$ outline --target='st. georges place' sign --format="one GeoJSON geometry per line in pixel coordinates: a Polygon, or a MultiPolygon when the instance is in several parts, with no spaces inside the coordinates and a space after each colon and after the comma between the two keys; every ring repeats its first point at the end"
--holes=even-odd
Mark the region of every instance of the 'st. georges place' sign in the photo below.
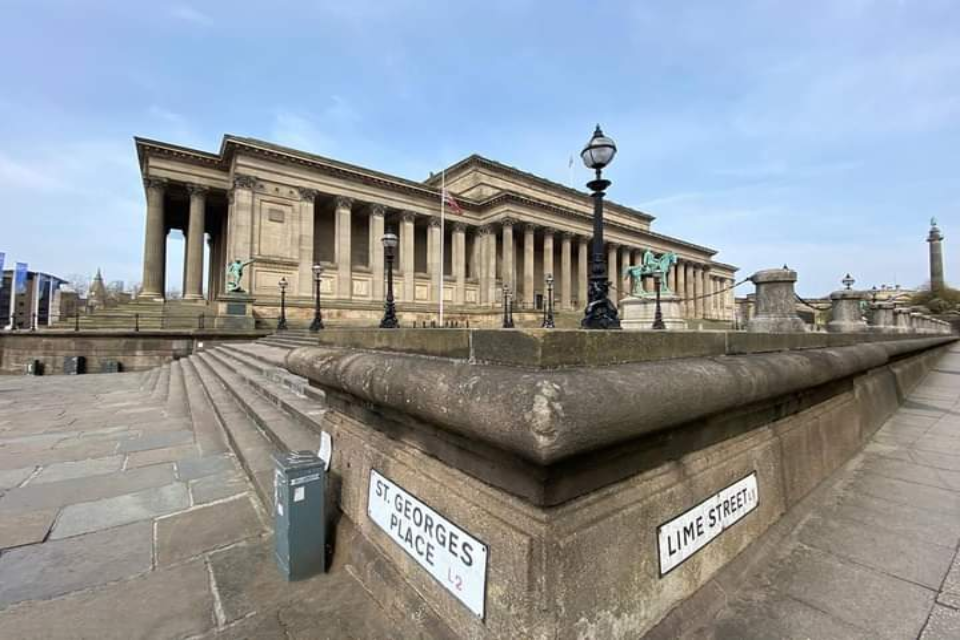
{"type": "Polygon", "coordinates": [[[412,495],[374,470],[371,470],[368,498],[368,514],[373,521],[430,574],[478,617],[483,618],[488,549],[486,545],[456,526],[412,495]]]}
{"type": "Polygon", "coordinates": [[[757,507],[759,503],[757,476],[754,471],[748,476],[723,489],[679,516],[665,523],[658,528],[658,543],[661,575],[667,574],[757,507]]]}

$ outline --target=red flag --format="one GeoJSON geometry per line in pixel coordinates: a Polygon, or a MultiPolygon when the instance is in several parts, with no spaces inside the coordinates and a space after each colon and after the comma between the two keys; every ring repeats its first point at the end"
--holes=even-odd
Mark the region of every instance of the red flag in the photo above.
{"type": "Polygon", "coordinates": [[[463,211],[457,202],[453,197],[448,191],[444,190],[442,196],[444,201],[448,207],[456,213],[462,215],[463,211]]]}

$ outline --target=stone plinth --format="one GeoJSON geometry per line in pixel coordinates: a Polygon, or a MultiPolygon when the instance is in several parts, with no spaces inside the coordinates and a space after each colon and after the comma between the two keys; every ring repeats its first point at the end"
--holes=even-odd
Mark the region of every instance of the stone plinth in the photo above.
{"type": "Polygon", "coordinates": [[[806,325],[796,312],[796,297],[794,288],[797,277],[796,272],[788,268],[758,271],[750,279],[756,286],[756,303],[755,312],[747,325],[747,332],[782,333],[806,332],[806,325]]]}
{"type": "Polygon", "coordinates": [[[895,333],[898,331],[895,318],[894,309],[894,303],[890,302],[875,303],[870,328],[873,332],[886,333],[895,333]]]}
{"type": "Polygon", "coordinates": [[[253,330],[255,326],[255,319],[253,315],[253,309],[254,297],[246,293],[226,293],[219,296],[216,301],[217,313],[214,326],[219,329],[238,330],[253,330]]]}
{"type": "Polygon", "coordinates": [[[861,303],[865,298],[866,294],[862,291],[850,290],[840,290],[832,293],[830,297],[832,302],[832,319],[826,326],[827,331],[834,333],[854,333],[865,332],[870,329],[863,318],[861,303]]]}
{"type": "Polygon", "coordinates": [[[894,316],[894,321],[897,333],[909,333],[912,331],[910,310],[906,308],[896,308],[893,310],[894,316]]]}
{"type": "Polygon", "coordinates": [[[340,482],[338,548],[370,592],[387,608],[419,616],[426,625],[446,629],[450,637],[489,640],[504,638],[571,640],[578,638],[639,638],[680,601],[692,594],[857,451],[940,356],[949,338],[914,339],[866,334],[852,335],[557,331],[355,330],[320,332],[324,345],[294,349],[286,357],[287,368],[325,392],[328,405],[325,421],[335,444],[330,473],[340,482]],[[484,595],[482,615],[468,608],[456,595],[456,583],[434,576],[415,557],[424,540],[404,545],[370,515],[375,507],[402,514],[406,498],[378,507],[379,476],[433,510],[486,548],[485,580],[471,574],[484,595]],[[756,508],[680,564],[661,572],[660,555],[668,552],[657,528],[746,478],[755,478],[760,493],[756,508]]]}
{"type": "MultiPolygon", "coordinates": [[[[657,300],[653,297],[645,298],[630,296],[623,299],[620,303],[621,327],[626,330],[650,330],[654,321],[657,300]]],[[[664,324],[667,330],[685,330],[687,325],[682,317],[682,313],[678,295],[672,294],[661,294],[661,313],[664,324]]]]}

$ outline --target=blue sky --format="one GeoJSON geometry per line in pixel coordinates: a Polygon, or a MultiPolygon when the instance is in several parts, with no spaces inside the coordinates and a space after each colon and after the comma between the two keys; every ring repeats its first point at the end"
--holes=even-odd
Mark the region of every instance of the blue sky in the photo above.
{"type": "MultiPolygon", "coordinates": [[[[608,172],[611,198],[657,215],[653,229],[717,248],[718,259],[741,266],[740,276],[785,263],[799,271],[803,296],[834,290],[848,270],[866,287],[895,281],[909,287],[925,282],[928,220],[936,215],[945,233],[948,280],[954,274],[960,230],[960,4],[954,0],[662,1],[533,2],[529,1],[425,2],[402,0],[231,2],[217,0],[184,2],[5,0],[0,57],[0,250],[41,270],[60,274],[104,272],[107,279],[140,280],[145,204],[132,139],[134,134],[215,151],[224,132],[262,138],[414,179],[475,152],[561,182],[571,182],[567,164],[599,121],[621,150],[608,172]]],[[[179,242],[171,248],[172,282],[178,281],[179,242]]],[[[572,181],[580,188],[590,177],[577,161],[572,181]]]]}

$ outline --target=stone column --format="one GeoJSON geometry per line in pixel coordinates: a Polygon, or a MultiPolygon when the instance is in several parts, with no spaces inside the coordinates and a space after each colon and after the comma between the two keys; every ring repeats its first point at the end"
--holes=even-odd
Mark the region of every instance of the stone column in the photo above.
{"type": "Polygon", "coordinates": [[[314,237],[315,201],[318,194],[316,190],[308,188],[299,188],[300,201],[300,232],[299,247],[298,288],[297,293],[301,296],[313,298],[315,293],[314,277],[312,271],[314,263],[314,237]]]}
{"type": "Polygon", "coordinates": [[[929,244],[930,278],[930,283],[931,291],[935,293],[941,292],[945,287],[942,247],[943,236],[936,223],[936,219],[931,219],[931,228],[927,240],[929,244]]]}
{"type": "Polygon", "coordinates": [[[353,199],[338,195],[335,200],[336,253],[338,274],[337,279],[337,297],[341,299],[352,299],[352,247],[351,224],[353,199]]]}
{"type": "Polygon", "coordinates": [[[440,219],[431,217],[428,222],[427,251],[427,271],[430,278],[430,300],[433,302],[439,302],[442,292],[441,281],[439,280],[442,269],[442,265],[440,262],[440,243],[442,239],[440,231],[440,219]]]}
{"type": "Polygon", "coordinates": [[[828,332],[843,333],[854,333],[867,331],[868,327],[862,316],[860,304],[866,297],[866,292],[846,289],[833,292],[830,297],[832,304],[831,314],[832,318],[826,327],[828,332]]]}
{"type": "Polygon", "coordinates": [[[702,293],[702,285],[701,270],[699,265],[693,263],[690,274],[692,279],[691,296],[693,298],[691,306],[692,312],[691,317],[695,319],[702,318],[703,312],[703,299],[700,297],[702,293]]]}
{"type": "Polygon", "coordinates": [[[511,291],[516,292],[514,274],[515,266],[513,232],[514,220],[505,217],[501,222],[502,224],[502,241],[503,245],[502,258],[502,281],[505,286],[509,286],[511,291]]]}
{"type": "Polygon", "coordinates": [[[559,280],[559,308],[562,310],[568,310],[572,309],[571,297],[572,289],[572,240],[573,234],[569,232],[563,232],[561,243],[561,270],[559,280]]]}
{"type": "Polygon", "coordinates": [[[190,200],[189,209],[189,216],[185,252],[185,283],[183,296],[185,300],[203,300],[202,282],[203,272],[205,217],[205,202],[207,187],[188,183],[187,188],[190,200]]]}
{"type": "Polygon", "coordinates": [[[619,297],[620,301],[630,293],[630,280],[629,275],[625,275],[623,272],[631,263],[631,258],[632,252],[629,247],[623,246],[620,251],[620,257],[619,270],[616,275],[616,281],[620,283],[619,288],[619,297]]]}
{"type": "Polygon", "coordinates": [[[694,299],[696,294],[695,275],[694,264],[685,260],[684,262],[685,300],[684,305],[686,318],[694,318],[696,311],[696,304],[694,299]]]}
{"type": "Polygon", "coordinates": [[[523,290],[525,307],[529,309],[535,309],[535,237],[536,225],[532,224],[526,224],[524,228],[524,281],[523,290]]]}
{"type": "Polygon", "coordinates": [[[452,241],[452,268],[455,281],[454,302],[455,305],[465,305],[466,277],[466,225],[461,222],[454,222],[453,226],[452,241]]]}
{"type": "Polygon", "coordinates": [[[161,179],[151,178],[144,178],[147,200],[147,208],[144,253],[142,287],[140,296],[147,299],[161,299],[165,296],[164,285],[165,263],[165,222],[163,197],[166,181],[161,179]]]}
{"type": "Polygon", "coordinates": [[[382,240],[385,233],[385,221],[386,207],[380,204],[371,204],[369,214],[369,248],[368,255],[372,278],[371,296],[374,301],[379,301],[385,299],[385,271],[384,252],[382,240]]]}
{"type": "Polygon", "coordinates": [[[491,306],[497,306],[499,302],[496,289],[497,241],[496,233],[491,229],[487,236],[487,262],[486,266],[487,270],[488,301],[491,306]]]}
{"type": "Polygon", "coordinates": [[[401,216],[401,222],[399,238],[400,248],[400,268],[402,272],[402,299],[407,302],[412,303],[415,299],[415,213],[406,210],[401,216]]]}
{"type": "Polygon", "coordinates": [[[475,239],[475,243],[478,248],[477,251],[478,258],[477,267],[478,283],[479,287],[478,296],[479,303],[482,305],[491,305],[490,295],[489,272],[488,266],[489,260],[487,255],[489,250],[488,237],[491,233],[490,227],[486,225],[478,227],[475,239]]]}
{"type": "MultiPolygon", "coordinates": [[[[555,271],[554,260],[554,234],[553,230],[545,229],[543,239],[543,280],[548,275],[553,275],[555,279],[557,275],[555,271]]],[[[544,296],[546,294],[544,289],[544,296]]]]}
{"type": "Polygon", "coordinates": [[[580,307],[585,308],[588,301],[588,292],[589,250],[591,239],[588,237],[580,237],[578,245],[578,291],[577,293],[580,307]]]}
{"type": "Polygon", "coordinates": [[[611,302],[615,307],[619,307],[620,293],[620,279],[618,275],[617,261],[619,245],[612,243],[607,243],[607,275],[612,287],[616,287],[616,291],[611,291],[609,298],[611,302]]]}
{"type": "Polygon", "coordinates": [[[806,332],[805,324],[796,313],[795,292],[796,272],[789,269],[770,269],[757,272],[750,279],[756,286],[756,305],[754,314],[747,324],[746,330],[752,332],[779,333],[806,332]]]}
{"type": "MultiPolygon", "coordinates": [[[[702,296],[706,296],[711,293],[709,288],[710,284],[709,265],[705,265],[701,267],[700,277],[701,279],[701,286],[700,290],[702,296]]],[[[707,319],[710,315],[710,305],[712,302],[712,298],[705,297],[702,301],[701,317],[707,319]]]]}
{"type": "MultiPolygon", "coordinates": [[[[675,268],[677,275],[677,295],[683,300],[687,297],[686,268],[686,261],[678,259],[678,261],[674,268],[675,268]]],[[[688,316],[687,309],[687,304],[684,300],[681,304],[681,314],[684,318],[688,316]]]]}

